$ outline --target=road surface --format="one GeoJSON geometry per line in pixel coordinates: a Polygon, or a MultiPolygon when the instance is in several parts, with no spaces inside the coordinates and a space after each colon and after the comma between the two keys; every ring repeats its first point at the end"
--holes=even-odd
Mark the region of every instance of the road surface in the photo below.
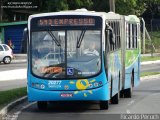
{"type": "Polygon", "coordinates": [[[160,72],[160,63],[155,63],[157,64],[151,64],[145,65],[141,65],[141,72],[160,72]]]}
{"type": "Polygon", "coordinates": [[[0,91],[4,90],[8,90],[10,89],[22,87],[26,86],[27,81],[26,78],[27,69],[26,68],[27,65],[26,62],[20,62],[16,63],[6,64],[0,63],[0,91]]]}
{"type": "Polygon", "coordinates": [[[110,104],[109,109],[110,110],[101,110],[100,111],[98,102],[57,102],[50,104],[48,109],[43,111],[37,109],[36,103],[29,103],[27,102],[19,106],[18,106],[9,113],[8,116],[20,120],[52,120],[50,119],[57,120],[96,120],[113,119],[115,116],[115,120],[122,119],[123,115],[128,114],[155,114],[157,119],[157,120],[160,119],[160,107],[159,109],[160,103],[160,86],[159,88],[160,82],[160,78],[157,77],[152,79],[148,78],[140,82],[142,83],[138,86],[138,87],[134,89],[132,98],[121,98],[118,105],[116,105],[110,104]],[[118,115],[113,115],[113,114],[117,114],[118,115]]]}

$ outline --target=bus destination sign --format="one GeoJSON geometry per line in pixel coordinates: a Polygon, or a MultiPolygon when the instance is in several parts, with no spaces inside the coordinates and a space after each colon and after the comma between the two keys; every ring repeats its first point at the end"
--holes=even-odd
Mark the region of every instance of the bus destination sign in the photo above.
{"type": "Polygon", "coordinates": [[[44,27],[45,26],[95,26],[95,19],[93,18],[88,17],[84,18],[62,18],[48,19],[45,18],[41,19],[38,20],[38,26],[44,27]]]}

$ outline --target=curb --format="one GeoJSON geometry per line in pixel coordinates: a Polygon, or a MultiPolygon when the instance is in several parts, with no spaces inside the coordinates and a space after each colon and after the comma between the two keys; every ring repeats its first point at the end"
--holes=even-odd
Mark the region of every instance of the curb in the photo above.
{"type": "Polygon", "coordinates": [[[153,75],[145,76],[140,78],[140,81],[144,81],[152,79],[156,79],[160,78],[160,74],[156,74],[158,75],[153,75]]]}
{"type": "Polygon", "coordinates": [[[18,60],[12,60],[11,63],[18,63],[27,62],[27,60],[25,59],[20,59],[18,60]]]}
{"type": "Polygon", "coordinates": [[[0,119],[4,116],[12,109],[16,106],[22,103],[27,100],[27,96],[23,96],[25,97],[22,97],[10,103],[6,106],[0,110],[0,119]]]}
{"type": "Polygon", "coordinates": [[[155,60],[157,61],[151,61],[141,62],[141,65],[145,65],[152,64],[160,63],[160,60],[155,60]]]}

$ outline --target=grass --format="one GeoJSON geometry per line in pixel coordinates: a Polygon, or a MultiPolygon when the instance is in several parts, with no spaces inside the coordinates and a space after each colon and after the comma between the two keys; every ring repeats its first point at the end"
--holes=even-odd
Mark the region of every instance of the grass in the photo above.
{"type": "Polygon", "coordinates": [[[147,76],[160,74],[160,72],[144,72],[143,74],[142,72],[140,76],[142,77],[147,76]]]}
{"type": "Polygon", "coordinates": [[[27,95],[27,88],[25,87],[21,88],[18,88],[10,90],[4,91],[0,91],[0,108],[9,103],[17,99],[26,95],[27,95]]]}
{"type": "Polygon", "coordinates": [[[144,56],[146,57],[141,57],[141,62],[148,61],[153,61],[160,60],[160,56],[156,56],[152,57],[153,56],[146,56],[148,57],[144,56]]]}

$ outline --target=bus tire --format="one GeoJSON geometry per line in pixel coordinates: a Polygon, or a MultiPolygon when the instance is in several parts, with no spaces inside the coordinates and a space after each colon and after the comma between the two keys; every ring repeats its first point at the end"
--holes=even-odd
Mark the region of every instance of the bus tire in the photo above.
{"type": "Polygon", "coordinates": [[[42,101],[38,101],[37,104],[38,109],[41,110],[47,109],[47,102],[42,101]]]}
{"type": "Polygon", "coordinates": [[[119,93],[118,93],[111,98],[111,103],[114,104],[118,104],[119,102],[119,93]]]}
{"type": "Polygon", "coordinates": [[[132,96],[133,87],[133,83],[134,77],[133,79],[133,75],[132,73],[131,79],[131,83],[130,88],[124,90],[124,98],[131,98],[132,96]]]}
{"type": "Polygon", "coordinates": [[[123,98],[124,96],[124,90],[121,90],[120,93],[120,98],[123,98]]]}
{"type": "Polygon", "coordinates": [[[111,95],[111,103],[114,104],[118,104],[119,103],[120,93],[120,74],[119,76],[119,80],[118,89],[118,93],[112,97],[111,95]]]}
{"type": "Polygon", "coordinates": [[[108,110],[109,106],[109,101],[108,100],[106,101],[100,101],[100,109],[102,110],[106,109],[104,110],[108,110]]]}

